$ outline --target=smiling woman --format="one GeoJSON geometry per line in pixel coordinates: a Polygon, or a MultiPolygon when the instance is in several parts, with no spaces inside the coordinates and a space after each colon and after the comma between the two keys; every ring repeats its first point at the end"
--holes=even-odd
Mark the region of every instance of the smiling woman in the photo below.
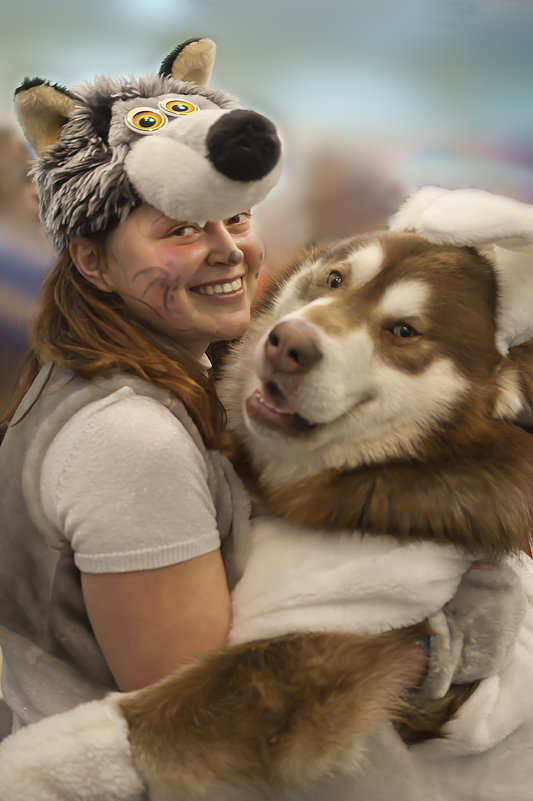
{"type": "Polygon", "coordinates": [[[256,290],[263,257],[262,244],[249,212],[237,214],[223,221],[200,224],[171,220],[151,206],[143,205],[137,209],[117,228],[107,235],[103,248],[90,239],[77,238],[70,244],[70,253],[78,269],[87,280],[103,292],[116,292],[135,316],[178,343],[200,359],[211,341],[238,338],[249,324],[250,306],[256,290]]]}
{"type": "Polygon", "coordinates": [[[215,48],[208,39],[182,44],[166,58],[159,74],[118,81],[103,77],[70,91],[35,78],[16,91],[18,115],[33,149],[42,156],[36,163],[43,226],[61,254],[45,282],[33,333],[33,353],[8,419],[9,424],[0,455],[0,478],[5,488],[0,515],[0,638],[5,661],[1,685],[18,727],[105,694],[110,689],[130,690],[153,682],[198,653],[225,643],[231,619],[229,589],[239,573],[228,574],[221,552],[248,527],[248,500],[228,461],[218,451],[226,442],[224,410],[217,399],[206,351],[211,343],[239,337],[247,328],[264,252],[249,210],[277,182],[281,147],[273,124],[253,112],[236,109],[233,97],[207,89],[215,48]],[[212,160],[202,155],[214,127],[217,135],[212,160]]]}

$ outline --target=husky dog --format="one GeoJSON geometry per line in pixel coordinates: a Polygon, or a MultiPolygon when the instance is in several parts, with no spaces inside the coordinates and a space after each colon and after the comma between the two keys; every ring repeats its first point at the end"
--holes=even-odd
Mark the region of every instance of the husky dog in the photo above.
{"type": "MultiPolygon", "coordinates": [[[[134,799],[146,785],[152,800],[252,798],[423,799],[438,801],[526,801],[533,777],[533,583],[518,552],[525,545],[533,524],[533,438],[503,418],[516,416],[532,396],[531,306],[524,312],[523,296],[533,297],[530,255],[523,242],[490,243],[485,235],[463,247],[461,230],[450,244],[443,222],[430,231],[420,211],[439,199],[438,193],[422,203],[417,196],[395,220],[396,231],[371,234],[307,252],[264,294],[250,330],[234,352],[221,387],[240,464],[262,515],[256,520],[244,575],[234,591],[234,620],[230,647],[202,656],[153,687],[87,704],[18,732],[0,748],[0,771],[5,801],[76,799],[134,799]],[[466,664],[442,681],[437,693],[412,692],[420,670],[416,639],[428,633],[446,637],[442,608],[453,598],[465,573],[481,558],[500,570],[474,571],[498,615],[500,585],[525,580],[524,602],[499,667],[472,684],[466,664]],[[34,776],[47,772],[34,797],[19,766],[40,748],[34,776]],[[342,775],[349,784],[329,786],[342,775]]],[[[475,211],[487,198],[458,194],[457,203],[475,211]]],[[[512,201],[490,198],[498,219],[512,201]]],[[[493,643],[480,641],[469,645],[482,659],[493,643]]],[[[525,233],[510,224],[497,238],[525,233]]]]}

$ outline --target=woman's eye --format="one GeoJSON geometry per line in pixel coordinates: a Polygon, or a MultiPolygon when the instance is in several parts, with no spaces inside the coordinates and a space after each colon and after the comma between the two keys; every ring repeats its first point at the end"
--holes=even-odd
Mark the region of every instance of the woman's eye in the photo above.
{"type": "Polygon", "coordinates": [[[184,237],[189,236],[197,232],[198,228],[195,226],[190,224],[186,224],[177,227],[171,230],[168,235],[172,237],[174,236],[179,237],[184,237]]]}
{"type": "Polygon", "coordinates": [[[342,275],[337,271],[333,271],[328,274],[327,280],[327,285],[331,288],[337,288],[342,284],[343,280],[342,275]]]}
{"type": "Polygon", "coordinates": [[[163,113],[156,109],[148,107],[138,107],[132,109],[126,114],[125,121],[127,126],[138,133],[151,133],[166,125],[167,119],[163,113]]]}
{"type": "Polygon", "coordinates": [[[406,338],[410,338],[418,335],[418,333],[413,327],[406,323],[398,323],[389,329],[395,337],[406,338]]]}
{"type": "Polygon", "coordinates": [[[198,106],[191,102],[179,98],[173,97],[160,101],[159,106],[164,112],[173,116],[179,116],[189,114],[198,111],[198,106]]]}
{"type": "Polygon", "coordinates": [[[251,212],[241,212],[225,220],[224,223],[226,227],[230,227],[239,226],[243,227],[249,223],[251,218],[251,212]]]}

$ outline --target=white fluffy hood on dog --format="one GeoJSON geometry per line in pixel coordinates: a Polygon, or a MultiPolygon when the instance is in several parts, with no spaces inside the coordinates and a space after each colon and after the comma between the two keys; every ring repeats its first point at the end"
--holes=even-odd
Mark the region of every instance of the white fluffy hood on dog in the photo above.
{"type": "Polygon", "coordinates": [[[424,542],[402,545],[389,536],[364,536],[358,533],[332,534],[311,531],[274,518],[259,518],[254,521],[251,552],[243,577],[233,592],[233,625],[229,641],[237,643],[295,632],[351,631],[361,634],[375,634],[415,624],[436,613],[455,593],[462,577],[473,561],[453,547],[424,542]]]}
{"type": "MultiPolygon", "coordinates": [[[[428,609],[444,605],[469,563],[451,548],[424,543],[400,546],[388,537],[345,535],[336,547],[333,539],[267,518],[258,519],[252,554],[244,578],[234,592],[234,614],[233,641],[253,637],[252,629],[255,621],[255,637],[284,633],[295,628],[312,631],[337,629],[335,620],[342,620],[342,627],[359,633],[389,629],[389,618],[407,623],[423,619],[428,609]],[[385,621],[377,619],[380,610],[385,621]],[[312,611],[308,617],[304,604],[312,611]]],[[[376,801],[481,801],[530,801],[533,778],[533,696],[533,562],[524,555],[509,558],[509,563],[520,577],[530,601],[524,622],[504,670],[483,680],[452,721],[445,725],[446,736],[407,748],[390,726],[385,726],[370,739],[364,772],[355,779],[342,772],[301,793],[288,794],[278,801],[352,801],[355,797],[376,801]]]]}

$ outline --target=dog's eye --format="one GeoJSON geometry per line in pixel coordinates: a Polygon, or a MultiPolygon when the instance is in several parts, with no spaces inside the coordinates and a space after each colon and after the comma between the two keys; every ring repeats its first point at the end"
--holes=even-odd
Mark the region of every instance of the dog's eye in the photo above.
{"type": "Polygon", "coordinates": [[[417,332],[413,327],[406,323],[398,323],[390,329],[389,329],[394,336],[402,338],[409,338],[417,336],[417,332]]]}
{"type": "Polygon", "coordinates": [[[327,280],[327,285],[331,288],[335,288],[339,287],[342,283],[343,279],[341,274],[337,271],[333,271],[328,274],[327,280]]]}

